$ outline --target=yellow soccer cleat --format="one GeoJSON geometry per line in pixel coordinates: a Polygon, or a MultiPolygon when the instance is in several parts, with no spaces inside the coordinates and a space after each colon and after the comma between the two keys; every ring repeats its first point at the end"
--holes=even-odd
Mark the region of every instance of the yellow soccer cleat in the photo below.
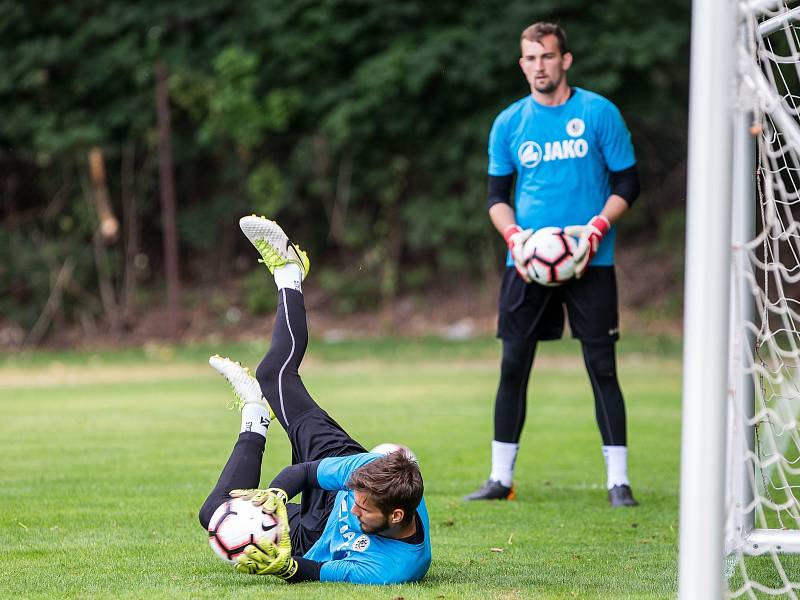
{"type": "Polygon", "coordinates": [[[290,241],[285,233],[277,223],[268,219],[254,215],[240,218],[240,227],[246,236],[259,252],[262,258],[259,262],[265,263],[271,274],[277,268],[293,263],[300,267],[303,280],[307,276],[310,264],[306,253],[290,241]]]}

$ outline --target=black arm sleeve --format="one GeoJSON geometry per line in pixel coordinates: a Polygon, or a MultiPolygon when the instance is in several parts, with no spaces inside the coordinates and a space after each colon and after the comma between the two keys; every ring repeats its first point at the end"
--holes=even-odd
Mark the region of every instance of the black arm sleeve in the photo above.
{"type": "Polygon", "coordinates": [[[319,581],[321,568],[324,563],[315,561],[298,556],[293,556],[298,565],[297,571],[289,578],[285,580],[290,583],[297,583],[305,581],[319,581]]]}
{"type": "Polygon", "coordinates": [[[319,488],[319,483],[317,477],[317,470],[321,460],[310,462],[300,463],[286,467],[272,480],[269,487],[279,488],[285,491],[289,500],[305,489],[315,488],[319,488]]]}
{"type": "Polygon", "coordinates": [[[630,208],[640,193],[640,184],[636,163],[634,165],[621,171],[611,171],[610,176],[612,189],[612,193],[622,197],[627,203],[630,208]]]}
{"type": "Polygon", "coordinates": [[[514,178],[514,174],[499,176],[488,175],[488,191],[487,210],[497,203],[503,203],[511,205],[511,191],[514,178]]]}

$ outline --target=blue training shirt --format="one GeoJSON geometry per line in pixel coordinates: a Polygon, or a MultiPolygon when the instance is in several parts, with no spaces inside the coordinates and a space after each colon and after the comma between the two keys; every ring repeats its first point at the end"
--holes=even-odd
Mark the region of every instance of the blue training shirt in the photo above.
{"type": "Polygon", "coordinates": [[[376,535],[363,534],[357,517],[350,512],[355,503],[354,492],[345,488],[352,471],[384,455],[371,453],[363,453],[345,457],[335,457],[323,459],[318,466],[317,477],[320,487],[325,490],[338,491],[333,508],[320,539],[305,553],[304,558],[324,563],[321,568],[320,581],[366,584],[391,584],[418,581],[426,574],[431,562],[431,550],[429,521],[424,498],[417,509],[424,531],[424,541],[416,545],[376,535]]]}
{"type": "MultiPolygon", "coordinates": [[[[490,132],[488,150],[489,158],[488,175],[503,176],[516,172],[515,208],[517,222],[523,229],[553,226],[584,225],[594,216],[601,212],[611,192],[609,171],[619,171],[632,167],[636,161],[629,132],[619,111],[613,103],[598,94],[573,86],[571,96],[563,105],[547,106],[539,104],[529,95],[515,102],[497,116],[490,132]]],[[[612,227],[601,243],[591,265],[613,265],[616,229],[612,227]]],[[[509,255],[506,265],[514,265],[509,255]]]]}

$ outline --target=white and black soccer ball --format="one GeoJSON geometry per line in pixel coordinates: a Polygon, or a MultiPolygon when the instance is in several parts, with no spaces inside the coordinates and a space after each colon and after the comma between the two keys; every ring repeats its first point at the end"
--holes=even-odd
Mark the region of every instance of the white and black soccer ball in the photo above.
{"type": "Polygon", "coordinates": [[[527,258],[526,266],[528,274],[534,282],[546,286],[555,286],[560,285],[573,277],[575,273],[574,253],[577,247],[577,241],[573,237],[566,234],[558,227],[546,227],[538,230],[526,241],[522,251],[527,258]]]}
{"type": "Polygon", "coordinates": [[[276,520],[271,516],[262,512],[261,507],[253,505],[249,500],[236,498],[227,501],[218,507],[212,516],[208,529],[210,546],[221,559],[233,564],[249,545],[265,539],[276,543],[280,532],[276,520]]]}
{"type": "Polygon", "coordinates": [[[387,443],[381,443],[370,450],[371,453],[376,453],[386,455],[398,451],[402,451],[408,459],[416,461],[417,458],[413,451],[407,446],[394,443],[385,442],[387,443]]]}

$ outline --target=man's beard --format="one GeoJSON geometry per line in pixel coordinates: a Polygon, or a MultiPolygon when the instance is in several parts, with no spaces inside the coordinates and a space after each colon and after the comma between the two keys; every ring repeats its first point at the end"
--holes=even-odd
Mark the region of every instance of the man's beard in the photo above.
{"type": "Polygon", "coordinates": [[[360,522],[361,528],[363,533],[367,534],[372,535],[380,534],[388,530],[390,527],[388,518],[384,518],[383,523],[376,527],[372,528],[368,530],[365,529],[363,524],[360,522]]]}
{"type": "Polygon", "coordinates": [[[564,79],[564,73],[562,70],[555,79],[548,77],[547,81],[548,82],[540,86],[536,85],[536,81],[534,78],[533,86],[535,90],[541,94],[552,94],[561,83],[564,79]]]}
{"type": "Polygon", "coordinates": [[[537,92],[544,94],[549,94],[553,92],[556,88],[558,84],[549,79],[549,82],[542,86],[534,86],[537,92]]]}

